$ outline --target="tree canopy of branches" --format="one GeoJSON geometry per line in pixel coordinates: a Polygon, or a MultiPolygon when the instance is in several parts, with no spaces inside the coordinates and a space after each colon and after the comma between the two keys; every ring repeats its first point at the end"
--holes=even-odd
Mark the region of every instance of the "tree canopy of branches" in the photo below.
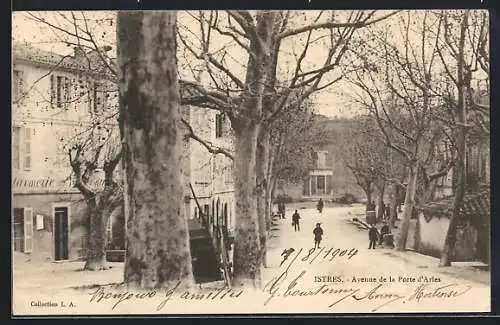
{"type": "Polygon", "coordinates": [[[197,60],[187,60],[186,66],[195,76],[201,68],[207,72],[206,78],[187,83],[193,89],[192,96],[183,97],[185,103],[221,110],[228,114],[235,133],[235,190],[237,214],[234,260],[235,282],[260,286],[261,244],[259,237],[259,226],[265,216],[259,214],[257,197],[263,193],[262,184],[269,182],[264,176],[268,165],[270,140],[269,131],[273,121],[278,118],[286,107],[293,107],[301,103],[313,93],[330,86],[342,78],[338,67],[352,37],[356,30],[386,18],[394,13],[377,16],[375,11],[365,12],[361,11],[342,13],[321,11],[312,13],[285,11],[228,11],[224,12],[212,12],[186,13],[192,20],[192,26],[179,28],[179,37],[184,49],[181,53],[197,60]],[[317,51],[310,50],[323,47],[325,59],[318,67],[317,51]],[[197,33],[191,28],[195,23],[199,26],[197,33]],[[290,97],[297,94],[298,89],[300,94],[290,102],[290,97]],[[292,53],[286,53],[284,49],[292,47],[292,53]],[[246,58],[246,64],[242,64],[242,60],[234,58],[246,58]],[[262,151],[257,160],[258,151],[262,151]],[[314,60],[310,59],[314,52],[314,60]]]}
{"type": "MultiPolygon", "coordinates": [[[[463,154],[465,119],[463,115],[463,108],[466,102],[464,95],[471,89],[471,74],[484,65],[478,54],[482,53],[487,37],[484,31],[484,13],[472,12],[476,19],[473,25],[466,23],[469,11],[449,12],[445,11],[437,12],[424,11],[417,14],[409,11],[397,17],[395,27],[367,30],[364,37],[370,37],[370,41],[362,44],[351,52],[352,64],[362,68],[350,74],[349,80],[360,90],[355,95],[357,101],[370,112],[383,135],[385,144],[404,158],[409,172],[402,226],[397,248],[401,250],[405,249],[410,216],[415,204],[419,177],[423,177],[423,184],[428,185],[432,181],[447,174],[451,167],[457,162],[459,176],[463,173],[461,165],[463,154]],[[461,35],[461,39],[453,39],[452,35],[461,35]],[[454,18],[456,23],[450,23],[454,18]]],[[[462,196],[459,190],[455,201],[458,206],[462,196]]],[[[450,227],[455,228],[452,216],[450,227]]],[[[464,183],[458,177],[458,184],[464,183]]]]}

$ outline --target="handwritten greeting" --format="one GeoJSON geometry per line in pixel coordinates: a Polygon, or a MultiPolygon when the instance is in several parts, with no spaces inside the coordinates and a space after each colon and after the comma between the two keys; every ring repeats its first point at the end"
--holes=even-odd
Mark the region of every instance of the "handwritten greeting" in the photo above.
{"type": "Polygon", "coordinates": [[[454,299],[467,294],[473,288],[469,285],[454,283],[444,283],[440,277],[433,275],[357,275],[335,274],[317,274],[311,269],[323,269],[323,264],[315,268],[310,267],[320,262],[328,264],[339,262],[330,269],[337,270],[336,266],[352,264],[355,258],[359,256],[359,251],[354,248],[323,247],[319,249],[288,248],[283,251],[277,274],[267,281],[259,291],[249,288],[234,289],[226,286],[210,290],[187,289],[178,282],[167,288],[138,292],[130,290],[107,287],[99,287],[89,292],[90,304],[109,304],[112,311],[127,303],[147,302],[143,305],[154,306],[154,311],[165,311],[172,302],[228,303],[227,307],[233,305],[242,299],[251,297],[251,303],[262,304],[263,309],[282,305],[282,300],[293,299],[311,299],[324,305],[325,311],[339,310],[342,305],[352,308],[352,304],[362,304],[359,311],[363,311],[368,307],[372,313],[393,304],[418,304],[430,299],[454,299]],[[262,297],[260,300],[253,297],[262,297]]]}

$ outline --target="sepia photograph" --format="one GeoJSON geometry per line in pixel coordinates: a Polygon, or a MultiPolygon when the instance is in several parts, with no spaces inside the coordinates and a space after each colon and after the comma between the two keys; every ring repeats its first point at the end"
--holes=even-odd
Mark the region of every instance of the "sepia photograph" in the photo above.
{"type": "Polygon", "coordinates": [[[11,307],[13,316],[67,315],[193,315],[414,313],[491,312],[490,67],[489,11],[476,9],[381,10],[274,10],[12,11],[12,115],[11,307]]]}

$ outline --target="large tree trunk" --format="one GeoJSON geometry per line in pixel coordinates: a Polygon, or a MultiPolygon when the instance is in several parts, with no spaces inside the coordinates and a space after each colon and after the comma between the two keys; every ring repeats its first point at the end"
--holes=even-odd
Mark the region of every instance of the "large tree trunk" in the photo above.
{"type": "Polygon", "coordinates": [[[384,198],[385,186],[385,182],[383,182],[381,186],[378,188],[379,192],[378,201],[378,205],[377,218],[379,221],[382,220],[382,217],[385,212],[384,198]]]}
{"type": "Polygon", "coordinates": [[[187,221],[182,212],[183,196],[181,155],[182,151],[182,135],[180,129],[180,101],[176,54],[176,12],[163,12],[119,12],[117,25],[118,55],[120,70],[120,111],[123,119],[129,207],[129,216],[127,234],[127,248],[125,268],[125,281],[129,287],[136,287],[144,289],[171,287],[181,281],[184,286],[194,285],[187,221]]]}
{"type": "Polygon", "coordinates": [[[367,207],[368,207],[372,200],[372,188],[370,183],[368,186],[363,187],[363,189],[366,195],[367,199],[367,207]]]}
{"type": "Polygon", "coordinates": [[[406,249],[406,245],[409,229],[410,221],[412,214],[413,209],[415,205],[415,197],[417,184],[418,174],[418,166],[416,162],[411,168],[409,174],[409,181],[407,186],[405,198],[404,207],[402,218],[402,222],[400,226],[400,231],[396,249],[399,251],[403,251],[406,249]]]}
{"type": "Polygon", "coordinates": [[[233,117],[232,124],[236,135],[235,144],[235,185],[236,217],[234,258],[234,286],[248,285],[255,288],[261,288],[261,253],[259,235],[259,220],[257,212],[257,175],[256,165],[257,143],[263,116],[263,102],[265,87],[268,81],[271,45],[271,33],[275,24],[276,12],[272,11],[258,12],[256,20],[256,34],[251,39],[249,48],[252,53],[248,58],[247,71],[245,82],[246,88],[241,95],[240,113],[233,117]]]}
{"type": "Polygon", "coordinates": [[[274,154],[274,150],[271,143],[269,143],[268,158],[267,165],[266,179],[267,179],[265,191],[265,195],[266,203],[265,207],[266,221],[266,230],[270,232],[271,226],[272,207],[273,193],[274,195],[273,188],[276,182],[276,178],[273,175],[274,154]]]}
{"type": "Polygon", "coordinates": [[[107,224],[111,213],[106,206],[98,206],[95,199],[87,200],[88,212],[89,210],[89,232],[87,238],[88,238],[86,262],[84,266],[84,270],[90,270],[94,271],[107,269],[106,260],[106,250],[107,240],[106,236],[107,224]]]}
{"type": "Polygon", "coordinates": [[[461,25],[460,38],[457,73],[458,77],[458,101],[457,106],[458,114],[457,128],[458,126],[457,145],[457,160],[456,167],[457,178],[452,213],[447,232],[444,245],[442,252],[439,266],[444,267],[451,266],[451,261],[456,240],[456,229],[465,192],[466,175],[465,172],[466,126],[467,117],[465,96],[466,92],[466,87],[464,75],[464,46],[468,21],[468,12],[464,12],[461,25]]]}
{"type": "Polygon", "coordinates": [[[267,176],[269,155],[269,140],[270,142],[269,134],[265,129],[261,129],[257,145],[257,159],[256,163],[257,179],[257,210],[259,221],[259,233],[261,249],[261,260],[264,267],[267,267],[267,230],[268,216],[266,215],[267,197],[266,193],[268,178],[267,176]]]}
{"type": "Polygon", "coordinates": [[[257,212],[256,179],[256,167],[257,141],[259,130],[259,125],[253,122],[247,126],[237,134],[235,145],[235,158],[234,162],[235,172],[235,184],[236,216],[234,259],[234,286],[249,285],[255,287],[260,287],[261,283],[261,260],[259,234],[259,222],[257,212]]]}

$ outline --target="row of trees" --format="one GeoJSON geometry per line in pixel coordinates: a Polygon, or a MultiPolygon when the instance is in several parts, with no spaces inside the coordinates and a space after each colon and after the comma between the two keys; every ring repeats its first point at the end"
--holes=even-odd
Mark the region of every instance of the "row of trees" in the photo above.
{"type": "Polygon", "coordinates": [[[464,10],[460,11],[437,11],[409,12],[399,15],[394,25],[366,30],[356,49],[348,53],[352,64],[362,67],[347,77],[350,83],[356,86],[357,91],[352,94],[353,99],[367,110],[367,116],[358,118],[355,127],[365,131],[347,135],[351,145],[345,156],[346,162],[369,197],[374,183],[382,196],[385,183],[405,188],[405,195],[400,236],[396,246],[398,250],[405,250],[411,214],[417,201],[432,200],[437,180],[448,174],[452,166],[455,178],[453,211],[440,264],[449,267],[455,242],[457,221],[465,190],[465,145],[470,139],[479,136],[486,140],[489,136],[489,128],[483,123],[489,121],[489,109],[477,102],[478,92],[474,79],[485,79],[489,90],[488,44],[488,21],[486,12],[464,10]]]}
{"type": "MultiPolygon", "coordinates": [[[[374,13],[357,12],[345,17],[347,22],[337,22],[334,15],[320,22],[325,13],[314,14],[279,11],[260,11],[255,13],[244,11],[212,12],[187,13],[191,21],[189,28],[176,28],[176,13],[118,13],[118,55],[122,75],[120,83],[124,136],[127,145],[141,133],[141,140],[133,143],[134,147],[148,148],[150,139],[162,139],[162,133],[154,135],[164,121],[156,111],[161,109],[175,128],[180,104],[198,106],[222,111],[229,117],[234,134],[234,169],[236,212],[234,263],[234,285],[260,286],[261,268],[264,261],[266,242],[266,227],[273,181],[271,175],[275,152],[284,139],[280,134],[272,139],[279,145],[272,145],[271,134],[286,111],[301,112],[302,104],[311,94],[338,81],[340,76],[326,78],[330,72],[337,72],[342,57],[346,51],[348,42],[357,29],[375,22],[374,13]],[[174,96],[160,102],[168,105],[159,106],[155,99],[160,95],[155,87],[161,84],[162,89],[169,85],[171,94],[178,93],[178,85],[173,77],[156,83],[156,78],[165,78],[163,59],[169,56],[175,58],[176,37],[171,33],[176,30],[184,52],[200,63],[190,65],[191,70],[203,69],[209,73],[209,80],[183,81],[183,86],[191,89],[186,97],[174,96]],[[283,54],[281,46],[294,37],[302,38],[299,55],[284,56],[285,60],[295,59],[294,71],[279,71],[283,54]],[[305,64],[309,48],[314,42],[326,45],[324,63],[318,67],[305,64]],[[229,62],[234,55],[224,40],[237,48],[238,58],[245,57],[248,63],[229,62]],[[298,28],[300,18],[310,23],[298,28]],[[327,31],[320,37],[313,34],[318,31],[327,31]],[[130,104],[131,97],[142,101],[130,104]],[[146,71],[143,77],[136,71],[146,71]],[[142,53],[137,54],[137,45],[142,53]]],[[[126,274],[126,281],[142,287],[161,286],[180,278],[189,283],[191,276],[185,264],[190,261],[187,249],[166,239],[144,248],[153,254],[128,251],[127,270],[134,269],[136,274],[145,274],[144,266],[158,265],[147,278],[154,282],[146,284],[133,280],[126,274]],[[162,277],[155,276],[160,269],[164,272],[169,269],[186,271],[162,277]],[[176,257],[156,255],[157,250],[172,252],[176,257]]],[[[147,238],[171,238],[172,233],[145,233],[139,224],[149,218],[155,224],[166,215],[158,206],[155,210],[145,209],[141,214],[132,202],[129,219],[138,221],[128,232],[137,232],[141,243],[147,238]]],[[[159,175],[154,169],[155,164],[138,164],[135,156],[127,155],[126,161],[130,202],[152,200],[131,189],[139,180],[136,175],[159,175]]],[[[183,217],[172,213],[168,217],[184,223],[176,225],[178,242],[186,242],[186,226],[183,217]]],[[[177,163],[176,155],[170,155],[168,166],[177,163]]],[[[161,185],[164,189],[166,185],[150,182],[148,189],[161,185]]],[[[135,152],[139,149],[126,148],[125,152],[135,152]]],[[[289,118],[294,119],[300,114],[288,114],[289,118]]],[[[176,138],[172,130],[167,138],[176,138]]]]}
{"type": "MultiPolygon", "coordinates": [[[[387,181],[404,180],[406,171],[410,180],[406,192],[403,229],[408,226],[410,210],[415,199],[418,175],[434,175],[426,158],[435,156],[436,143],[445,135],[450,139],[457,139],[453,132],[460,124],[449,124],[457,100],[450,82],[457,79],[448,62],[458,52],[456,62],[463,62],[465,54],[456,51],[462,43],[454,44],[454,26],[461,18],[446,12],[428,13],[421,23],[421,49],[412,48],[409,13],[365,11],[339,12],[332,11],[310,12],[280,11],[213,11],[209,12],[122,12],[103,19],[117,28],[118,66],[113,65],[92,29],[92,20],[82,14],[61,14],[72,28],[62,28],[42,17],[31,15],[32,19],[57,31],[62,43],[95,51],[120,90],[120,128],[123,147],[103,165],[118,167],[116,157],[122,156],[127,180],[123,183],[127,226],[127,256],[125,280],[128,284],[142,288],[162,287],[180,279],[186,284],[193,283],[187,224],[182,213],[182,173],[180,160],[186,123],[179,112],[182,104],[221,111],[229,117],[234,135],[236,230],[234,261],[235,285],[260,286],[260,270],[265,261],[266,233],[273,190],[277,177],[293,177],[294,162],[303,167],[293,150],[307,145],[296,131],[310,122],[309,98],[345,78],[360,89],[357,99],[370,112],[367,131],[377,148],[390,148],[395,161],[401,160],[407,168],[396,162],[387,167],[381,150],[366,150],[371,146],[359,147],[354,151],[360,158],[349,164],[364,171],[363,161],[369,160],[371,183],[384,187],[387,181]],[[404,44],[391,44],[391,30],[377,27],[383,19],[398,19],[406,36],[404,44]],[[303,143],[299,146],[287,146],[286,143],[303,143]],[[324,62],[319,62],[318,55],[324,55],[324,62]],[[435,69],[436,62],[440,62],[441,69],[435,69]],[[433,76],[440,70],[440,79],[433,76]]],[[[474,24],[467,22],[463,36],[468,40],[474,40],[473,55],[477,67],[487,71],[487,30],[473,31],[471,26],[479,26],[487,17],[474,13],[474,24]]],[[[72,165],[75,175],[82,175],[80,184],[85,184],[85,173],[78,168],[91,165],[75,158],[82,150],[75,145],[72,149],[72,165]]],[[[90,224],[100,230],[106,218],[101,211],[90,224]]],[[[89,269],[104,264],[103,254],[95,254],[89,269]]],[[[465,72],[475,69],[469,64],[455,84],[463,85],[465,72]]],[[[116,184],[112,181],[102,193],[112,193],[116,184]]],[[[104,252],[102,241],[97,251],[104,252]]],[[[405,249],[402,240],[398,247],[405,249]]]]}

